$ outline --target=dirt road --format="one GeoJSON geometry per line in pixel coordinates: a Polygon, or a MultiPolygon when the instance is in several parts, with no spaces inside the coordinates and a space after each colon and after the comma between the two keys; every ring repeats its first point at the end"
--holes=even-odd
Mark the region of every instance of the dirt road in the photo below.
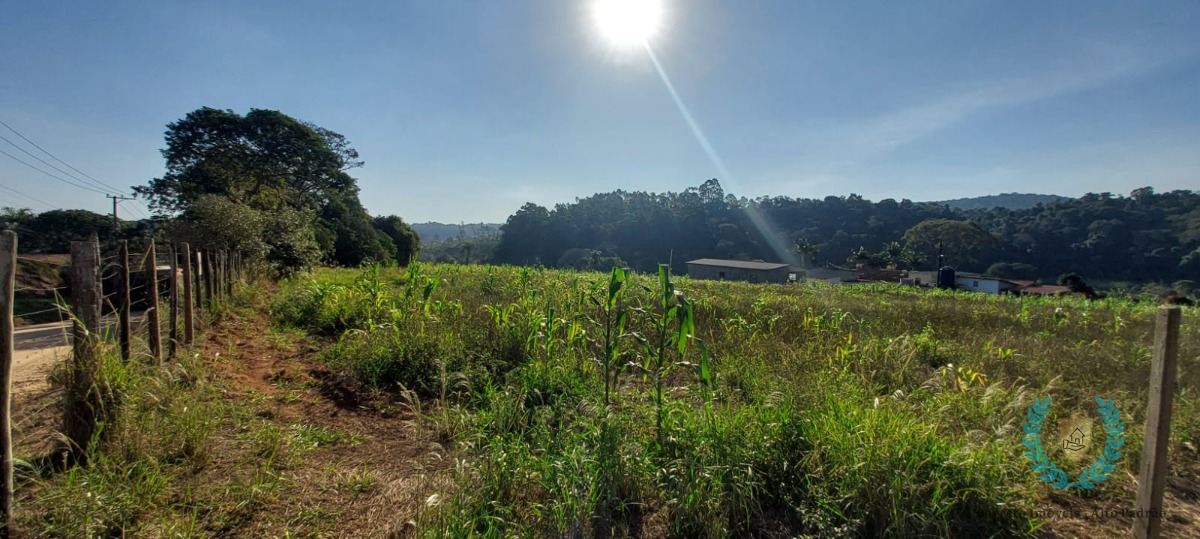
{"type": "MultiPolygon", "coordinates": [[[[64,322],[51,323],[17,327],[14,332],[14,358],[12,370],[13,388],[14,396],[43,389],[47,386],[46,377],[54,364],[70,357],[71,351],[71,324],[64,322]]],[[[115,331],[115,318],[107,316],[102,320],[103,331],[115,331]]],[[[135,312],[131,314],[134,331],[141,324],[144,312],[135,312]]]]}
{"type": "Polygon", "coordinates": [[[16,328],[14,332],[14,358],[12,370],[13,392],[18,395],[38,390],[46,387],[46,376],[54,363],[69,357],[71,349],[70,342],[71,325],[62,323],[50,323],[16,328]]]}

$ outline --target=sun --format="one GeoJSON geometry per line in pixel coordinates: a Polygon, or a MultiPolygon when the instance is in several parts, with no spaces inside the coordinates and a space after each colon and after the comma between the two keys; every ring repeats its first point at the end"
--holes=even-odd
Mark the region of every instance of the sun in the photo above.
{"type": "Polygon", "coordinates": [[[593,14],[601,34],[613,45],[624,47],[644,44],[654,36],[662,22],[663,9],[661,0],[595,0],[593,4],[593,14]]]}

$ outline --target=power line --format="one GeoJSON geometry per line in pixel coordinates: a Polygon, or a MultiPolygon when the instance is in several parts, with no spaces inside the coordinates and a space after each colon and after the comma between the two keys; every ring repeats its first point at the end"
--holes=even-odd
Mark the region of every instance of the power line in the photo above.
{"type": "MultiPolygon", "coordinates": [[[[144,218],[150,218],[142,208],[137,208],[139,207],[135,205],[131,204],[124,207],[133,210],[134,214],[138,214],[144,218]]],[[[133,202],[133,199],[124,199],[126,200],[121,200],[121,202],[133,202]]]]}
{"type": "MultiPolygon", "coordinates": [[[[126,207],[131,209],[135,212],[140,215],[145,219],[150,219],[150,216],[147,214],[137,206],[132,204],[126,207]]],[[[126,199],[121,202],[131,202],[131,199],[126,199]]]]}
{"type": "Polygon", "coordinates": [[[3,154],[19,162],[32,169],[50,177],[76,187],[90,191],[98,194],[107,195],[104,191],[101,191],[88,186],[79,184],[62,178],[58,176],[45,171],[22,160],[0,149],[0,154],[3,154]]]}
{"type": "MultiPolygon", "coordinates": [[[[54,170],[68,177],[81,183],[83,185],[76,185],[84,188],[95,187],[110,189],[121,195],[128,195],[125,192],[106,183],[96,179],[59,158],[28,138],[11,126],[0,120],[0,124],[34,147],[54,160],[86,178],[87,180],[74,175],[62,169],[32,153],[0,134],[0,139],[54,170]]],[[[149,215],[136,206],[128,206],[136,213],[148,219],[149,215]]],[[[5,155],[13,156],[5,151],[5,155]]]]}
{"type": "Polygon", "coordinates": [[[0,135],[0,139],[29,156],[56,171],[82,184],[91,186],[92,187],[103,188],[103,187],[73,175],[57,167],[18,145],[2,135],[0,135]]]}
{"type": "MultiPolygon", "coordinates": [[[[128,194],[111,185],[96,179],[67,163],[29,139],[2,120],[0,120],[0,124],[7,128],[19,137],[48,156],[79,174],[91,180],[100,187],[113,190],[119,194],[126,195],[128,194]]],[[[58,169],[51,164],[52,168],[58,169]]]]}
{"type": "Polygon", "coordinates": [[[51,209],[59,209],[59,208],[35,197],[28,195],[16,190],[0,184],[0,188],[25,198],[39,203],[51,209]]]}

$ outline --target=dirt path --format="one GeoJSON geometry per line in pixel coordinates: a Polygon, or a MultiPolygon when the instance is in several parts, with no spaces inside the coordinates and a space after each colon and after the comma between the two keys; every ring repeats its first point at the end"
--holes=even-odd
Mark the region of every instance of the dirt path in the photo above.
{"type": "Polygon", "coordinates": [[[289,489],[258,513],[254,522],[231,532],[234,537],[279,536],[284,533],[299,536],[382,537],[408,536],[414,529],[411,522],[432,494],[447,495],[447,471],[453,466],[453,457],[431,438],[432,434],[418,426],[410,409],[393,398],[372,393],[332,374],[316,360],[317,345],[306,337],[273,335],[262,330],[270,325],[261,313],[253,317],[228,321],[211,332],[201,352],[206,357],[218,359],[212,363],[232,389],[227,398],[254,404],[257,416],[274,421],[281,429],[318,428],[337,433],[347,441],[320,446],[303,455],[303,464],[292,469],[289,489]]]}
{"type": "MultiPolygon", "coordinates": [[[[228,403],[251,410],[250,416],[272,423],[282,434],[291,435],[301,431],[325,433],[338,439],[298,452],[298,461],[284,469],[286,487],[234,527],[215,532],[225,537],[404,537],[416,530],[412,523],[432,495],[447,496],[453,456],[434,441],[432,431],[419,425],[412,411],[393,395],[375,394],[329,372],[316,358],[319,344],[300,334],[273,334],[265,313],[238,309],[217,326],[208,329],[198,351],[213,371],[228,403]]],[[[70,324],[52,323],[18,328],[14,334],[14,438],[22,454],[39,455],[49,452],[62,419],[58,407],[62,393],[47,384],[47,376],[56,363],[70,358],[70,324]]],[[[221,432],[218,446],[238,447],[237,432],[221,432]]],[[[230,481],[218,468],[212,472],[215,489],[230,481]]]]}

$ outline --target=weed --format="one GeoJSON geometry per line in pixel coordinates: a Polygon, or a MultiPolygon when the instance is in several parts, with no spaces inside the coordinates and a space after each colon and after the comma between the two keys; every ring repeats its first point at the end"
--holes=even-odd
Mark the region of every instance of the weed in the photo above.
{"type": "MultiPolygon", "coordinates": [[[[363,286],[360,270],[323,270],[289,283],[271,306],[275,323],[325,336],[331,341],[322,356],[332,369],[353,374],[374,390],[398,393],[418,417],[413,426],[456,448],[455,487],[444,490],[417,520],[429,536],[549,536],[634,535],[651,521],[673,535],[715,537],[783,534],[821,536],[1029,536],[1040,526],[1028,510],[1047,495],[1020,457],[1020,416],[1034,395],[1052,394],[1062,406],[1088,402],[1094,394],[1110,396],[1136,423],[1146,400],[1145,376],[1154,308],[1118,300],[1090,301],[1074,298],[1007,298],[881,285],[758,285],[630,274],[617,267],[606,275],[531,268],[424,264],[404,270],[371,269],[363,286]],[[645,376],[623,376],[632,367],[645,376]],[[681,346],[696,342],[688,357],[681,346]]],[[[1200,386],[1200,325],[1187,313],[1183,331],[1179,388],[1200,386]]],[[[1196,413],[1182,413],[1173,420],[1173,441],[1192,456],[1200,421],[1196,413]]],[[[1108,488],[1128,488],[1133,455],[1119,463],[1108,488]]],[[[1181,389],[1179,409],[1195,412],[1199,398],[1181,389]]]]}

